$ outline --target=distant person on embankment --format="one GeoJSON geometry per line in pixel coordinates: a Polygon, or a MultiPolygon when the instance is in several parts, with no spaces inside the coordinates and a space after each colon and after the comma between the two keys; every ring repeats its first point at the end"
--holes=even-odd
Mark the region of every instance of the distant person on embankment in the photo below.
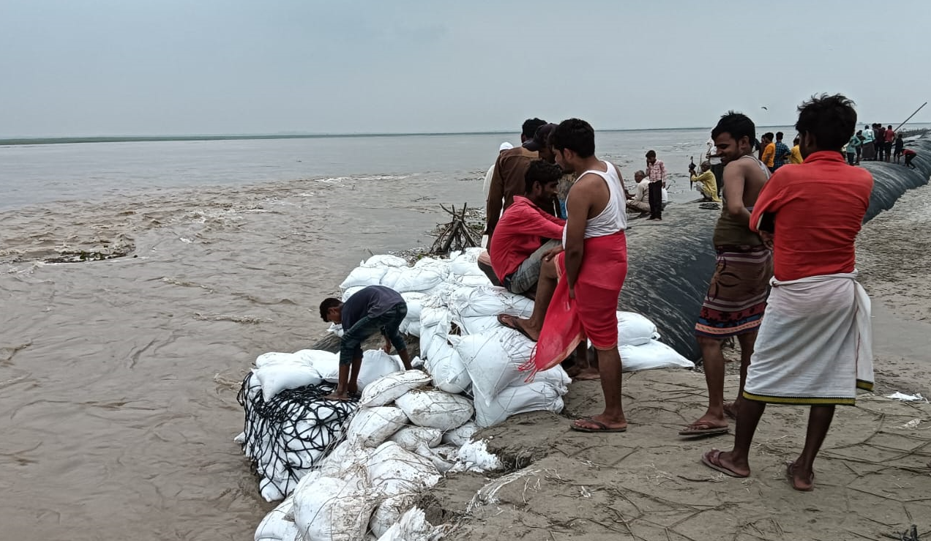
{"type": "Polygon", "coordinates": [[[772,171],[774,172],[784,165],[785,165],[788,160],[791,153],[790,149],[783,141],[784,136],[783,132],[777,132],[776,135],[774,159],[774,163],[772,171]]]}
{"type": "Polygon", "coordinates": [[[376,333],[381,333],[385,340],[384,351],[390,353],[392,344],[407,370],[412,369],[411,360],[405,342],[399,331],[399,327],[407,314],[407,306],[402,296],[394,290],[384,286],[374,285],[363,288],[350,297],[345,303],[336,298],[325,298],[320,305],[320,314],[323,321],[342,325],[344,331],[340,340],[339,379],[337,389],[325,399],[347,400],[358,394],[357,380],[363,357],[361,346],[363,342],[376,333]]]}
{"type": "Polygon", "coordinates": [[[904,159],[905,157],[904,165],[914,170],[916,167],[912,162],[917,154],[913,149],[909,148],[905,148],[903,151],[904,159]]]}
{"type": "Polygon", "coordinates": [[[771,172],[774,170],[776,150],[776,146],[774,142],[774,134],[771,132],[767,132],[762,137],[762,151],[760,160],[771,172]]]}
{"type": "Polygon", "coordinates": [[[793,146],[790,151],[789,164],[799,164],[803,163],[803,159],[800,152],[800,140],[797,136],[793,141],[793,146]]]}
{"type": "MultiPolygon", "coordinates": [[[[486,173],[483,184],[483,197],[487,200],[488,195],[495,168],[495,164],[497,161],[497,157],[495,161],[489,168],[486,173]]],[[[513,149],[513,146],[508,142],[503,142],[499,147],[499,157],[502,151],[513,149]]]]}
{"type": "Polygon", "coordinates": [[[649,220],[662,220],[663,203],[662,198],[662,191],[666,184],[666,169],[663,161],[657,159],[657,153],[653,150],[649,150],[646,154],[646,173],[649,178],[649,192],[650,214],[649,220]]]}
{"type": "Polygon", "coordinates": [[[854,405],[858,388],[871,390],[873,381],[869,297],[856,280],[855,241],[869,205],[874,180],[866,169],[849,167],[839,152],[855,129],[856,117],[852,102],[841,95],[822,95],[802,104],[796,127],[801,136],[804,164],[779,171],[764,187],[751,216],[750,226],[761,233],[774,250],[775,279],[739,406],[734,447],[729,453],[714,449],[703,455],[702,463],[731,477],[747,478],[751,472],[748,458],[753,437],[767,404],[811,405],[804,447],[799,456],[787,465],[786,476],[794,490],[812,491],[814,479],[813,463],[830,428],[836,405],[854,405]]]}
{"type": "Polygon", "coordinates": [[[492,243],[493,233],[502,212],[512,204],[515,195],[520,195],[524,193],[524,176],[530,162],[539,158],[539,148],[532,140],[538,128],[547,123],[539,118],[525,120],[522,126],[521,141],[521,146],[500,152],[499,156],[495,164],[486,202],[486,226],[485,233],[488,237],[488,244],[492,243]]]}
{"type": "Polygon", "coordinates": [[[896,164],[900,163],[900,159],[903,153],[904,147],[904,141],[902,133],[898,133],[894,142],[894,161],[896,164]]]}
{"type": "Polygon", "coordinates": [[[847,144],[846,153],[848,166],[849,165],[853,166],[857,164],[857,160],[858,148],[860,147],[861,141],[858,135],[854,134],[850,139],[847,144]]]}
{"type": "Polygon", "coordinates": [[[873,129],[867,124],[860,133],[862,134],[863,140],[861,147],[862,160],[869,161],[875,160],[876,152],[874,141],[875,138],[873,129]]]}
{"type": "Polygon", "coordinates": [[[544,208],[551,207],[556,196],[558,182],[563,173],[559,166],[540,160],[532,161],[525,174],[525,188],[523,196],[515,196],[514,203],[505,211],[497,225],[489,253],[492,267],[500,283],[509,291],[516,294],[533,294],[536,290],[544,254],[560,245],[565,221],[549,214],[544,208]]]}
{"type": "Polygon", "coordinates": [[[709,396],[707,413],[678,433],[685,436],[726,434],[728,425],[725,414],[733,416],[734,404],[724,404],[724,363],[722,344],[725,339],[736,336],[741,346],[741,390],[765,307],[772,270],[772,256],[759,235],[750,230],[750,215],[759,194],[769,177],[768,168],[753,155],[752,147],[755,131],[754,123],[743,114],[729,112],[720,119],[711,134],[724,160],[724,205],[713,234],[713,241],[716,254],[716,266],[695,327],[696,336],[701,350],[709,396]]]}
{"type": "Polygon", "coordinates": [[[704,201],[720,202],[718,195],[718,190],[715,177],[711,170],[711,166],[709,162],[703,161],[700,166],[701,173],[695,173],[694,162],[690,169],[690,182],[698,185],[704,201]]]}
{"type": "Polygon", "coordinates": [[[636,185],[635,194],[628,194],[626,204],[628,209],[642,214],[638,217],[643,217],[649,215],[650,207],[648,194],[649,192],[649,180],[641,169],[634,173],[634,178],[636,185]]]}
{"type": "Polygon", "coordinates": [[[893,144],[895,140],[896,135],[891,125],[890,124],[884,132],[884,158],[886,162],[891,162],[891,157],[893,148],[893,144]]]}

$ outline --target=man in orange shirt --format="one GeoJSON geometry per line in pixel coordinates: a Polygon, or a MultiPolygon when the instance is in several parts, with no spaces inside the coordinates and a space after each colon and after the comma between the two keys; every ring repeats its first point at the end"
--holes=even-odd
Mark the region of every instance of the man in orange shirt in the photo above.
{"type": "Polygon", "coordinates": [[[739,404],[735,443],[732,451],[712,450],[701,457],[705,465],[733,477],[749,477],[748,455],[754,434],[767,403],[811,405],[805,447],[797,459],[786,467],[791,487],[801,491],[813,490],[813,463],[829,429],[836,405],[854,405],[857,388],[871,389],[873,381],[869,298],[855,279],[855,240],[870,202],[873,180],[868,170],[847,165],[840,151],[855,131],[856,115],[850,100],[841,95],[822,95],[802,104],[796,126],[801,138],[802,165],[780,169],[765,185],[754,208],[750,223],[774,249],[775,273],[772,288],[747,375],[743,397],[739,404]],[[817,212],[813,211],[812,202],[817,202],[817,212]]]}
{"type": "Polygon", "coordinates": [[[761,158],[760,160],[770,169],[770,173],[774,171],[776,146],[773,140],[775,135],[771,132],[767,132],[762,137],[762,145],[763,149],[761,158]]]}

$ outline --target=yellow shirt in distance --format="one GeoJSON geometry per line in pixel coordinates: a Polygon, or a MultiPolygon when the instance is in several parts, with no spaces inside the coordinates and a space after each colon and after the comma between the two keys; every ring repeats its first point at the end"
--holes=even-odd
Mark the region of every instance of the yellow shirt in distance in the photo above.
{"type": "Polygon", "coordinates": [[[775,152],[775,143],[769,143],[765,148],[761,160],[767,167],[771,168],[774,166],[775,152]]]}
{"type": "Polygon", "coordinates": [[[789,164],[799,164],[803,163],[803,159],[800,153],[799,145],[796,145],[791,148],[789,159],[789,164]]]}
{"type": "Polygon", "coordinates": [[[690,178],[692,183],[700,183],[701,187],[701,191],[713,201],[717,202],[721,201],[717,194],[717,185],[715,177],[711,170],[708,170],[698,175],[692,174],[690,178]]]}

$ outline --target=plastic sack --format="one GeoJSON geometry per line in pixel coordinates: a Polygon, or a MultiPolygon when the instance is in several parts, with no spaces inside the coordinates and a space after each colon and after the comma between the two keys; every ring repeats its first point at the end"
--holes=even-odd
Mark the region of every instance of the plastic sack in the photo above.
{"type": "Polygon", "coordinates": [[[529,360],[535,343],[514,330],[502,327],[485,334],[464,336],[455,347],[468,371],[474,391],[480,391],[483,397],[490,400],[506,387],[527,375],[519,371],[519,367],[529,360]]]}
{"type": "Polygon", "coordinates": [[[370,532],[380,539],[392,526],[398,523],[403,514],[414,506],[416,500],[415,496],[408,494],[404,494],[388,498],[378,505],[370,519],[369,526],[370,532]]]}
{"type": "Polygon", "coordinates": [[[345,302],[355,294],[362,290],[366,286],[356,286],[348,288],[344,291],[341,297],[341,302],[345,302]]]}
{"type": "Polygon", "coordinates": [[[681,355],[669,346],[658,341],[653,340],[645,344],[637,346],[619,346],[618,350],[621,357],[623,372],[634,372],[644,370],[666,368],[677,368],[694,369],[694,363],[681,355]]]}
{"type": "Polygon", "coordinates": [[[403,364],[398,356],[392,356],[379,349],[380,350],[368,350],[364,352],[362,361],[357,379],[357,383],[360,390],[364,391],[365,387],[374,382],[387,375],[398,372],[403,370],[403,364]]]}
{"type": "Polygon", "coordinates": [[[293,499],[289,497],[266,515],[260,523],[255,532],[254,537],[254,541],[297,541],[299,535],[299,531],[293,519],[293,499]]]}
{"type": "Polygon", "coordinates": [[[378,379],[365,386],[359,404],[363,407],[375,407],[389,404],[399,397],[414,389],[422,387],[430,383],[431,377],[422,371],[418,370],[392,373],[378,379]]]}
{"type": "Polygon", "coordinates": [[[460,426],[472,418],[474,409],[471,401],[461,396],[438,391],[426,391],[414,390],[397,399],[394,403],[401,409],[411,422],[419,426],[424,426],[439,429],[444,432],[460,426]]]}
{"type": "Polygon", "coordinates": [[[373,285],[379,285],[388,268],[384,267],[374,267],[370,268],[364,267],[358,267],[354,269],[340,285],[340,289],[345,290],[354,287],[363,287],[373,285]]]}
{"type": "Polygon", "coordinates": [[[454,394],[462,393],[468,390],[472,383],[471,378],[457,351],[451,346],[445,342],[440,346],[436,348],[432,357],[427,361],[426,368],[432,377],[434,387],[446,392],[454,394]]]}
{"type": "Polygon", "coordinates": [[[366,463],[366,468],[370,485],[381,495],[389,497],[404,494],[411,494],[433,486],[439,481],[440,477],[434,465],[427,459],[403,449],[394,442],[385,442],[372,453],[366,463]]]}
{"type": "Polygon", "coordinates": [[[424,512],[418,508],[413,508],[405,513],[400,520],[385,532],[377,541],[433,541],[433,527],[426,521],[424,512]]]}
{"type": "Polygon", "coordinates": [[[450,311],[460,318],[466,318],[480,316],[496,316],[500,314],[508,314],[519,317],[528,317],[532,314],[534,302],[524,296],[512,294],[502,287],[487,285],[478,287],[465,287],[456,289],[450,296],[448,302],[450,311]]]}
{"type": "Polygon", "coordinates": [[[359,479],[345,480],[321,476],[315,472],[305,477],[298,486],[293,497],[295,522],[303,538],[315,541],[352,541],[365,538],[368,524],[377,500],[365,482],[359,479]]]}
{"type": "Polygon", "coordinates": [[[498,321],[497,316],[475,316],[473,317],[466,317],[457,319],[456,322],[462,329],[466,335],[484,334],[502,326],[498,321]]]}
{"type": "Polygon", "coordinates": [[[381,406],[379,407],[367,408],[357,411],[350,422],[347,432],[347,441],[352,442],[357,442],[367,447],[377,447],[407,424],[408,419],[403,411],[396,407],[381,406]]]}
{"type": "Polygon", "coordinates": [[[333,362],[338,362],[338,354],[322,350],[304,349],[294,353],[303,363],[311,365],[317,368],[318,365],[326,365],[333,362]]]}
{"type": "Polygon", "coordinates": [[[398,256],[387,254],[381,254],[379,255],[373,255],[359,265],[361,267],[365,268],[386,267],[407,267],[408,263],[405,259],[398,256]]]}
{"type": "Polygon", "coordinates": [[[313,364],[304,361],[302,357],[293,353],[270,352],[259,355],[256,359],[254,364],[258,368],[268,365],[277,364],[313,364]]]}
{"type": "Polygon", "coordinates": [[[658,336],[656,326],[647,318],[637,313],[621,311],[617,311],[618,329],[618,345],[631,345],[633,346],[646,344],[658,336]]]}
{"type": "Polygon", "coordinates": [[[478,430],[478,426],[473,422],[468,422],[463,425],[455,429],[448,431],[443,434],[442,441],[443,444],[448,444],[460,447],[469,442],[478,430]]]}
{"type": "Polygon", "coordinates": [[[536,381],[528,384],[521,383],[517,385],[503,389],[497,395],[490,397],[482,396],[475,386],[475,423],[478,427],[485,428],[498,424],[515,415],[535,411],[549,411],[555,413],[561,412],[564,406],[559,390],[549,383],[536,381]]]}
{"type": "Polygon", "coordinates": [[[416,426],[406,426],[390,437],[388,440],[394,442],[407,451],[414,452],[422,445],[429,447],[434,447],[440,444],[444,433],[440,430],[435,428],[416,426]]]}
{"type": "Polygon", "coordinates": [[[358,478],[367,481],[368,477],[365,468],[365,464],[375,449],[362,446],[358,441],[345,440],[337,446],[320,462],[318,470],[319,475],[347,480],[358,478]]]}
{"type": "Polygon", "coordinates": [[[444,276],[438,271],[430,268],[419,267],[402,269],[392,288],[400,293],[411,292],[421,292],[431,290],[439,285],[444,281],[444,276]]]}
{"type": "Polygon", "coordinates": [[[266,402],[271,401],[274,396],[286,389],[294,389],[310,385],[319,385],[323,381],[316,369],[312,366],[298,362],[293,364],[283,363],[266,364],[259,368],[255,369],[255,375],[261,384],[263,397],[266,402]]]}

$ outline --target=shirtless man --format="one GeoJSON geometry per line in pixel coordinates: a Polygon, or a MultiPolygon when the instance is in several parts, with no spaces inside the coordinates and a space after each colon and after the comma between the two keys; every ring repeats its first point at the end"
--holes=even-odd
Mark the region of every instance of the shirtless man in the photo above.
{"type": "Polygon", "coordinates": [[[724,358],[722,352],[722,341],[736,335],[741,348],[740,388],[738,400],[742,393],[758,329],[761,323],[773,271],[772,254],[758,234],[750,230],[749,220],[758,196],[770,175],[767,167],[753,155],[752,145],[755,135],[755,126],[749,118],[742,114],[730,112],[722,117],[711,133],[724,163],[724,207],[715,228],[713,240],[717,256],[717,264],[695,328],[697,339],[702,351],[703,363],[709,394],[709,405],[705,414],[678,434],[685,436],[703,436],[723,434],[729,430],[725,415],[735,417],[734,404],[724,405],[724,358]]]}
{"type": "Polygon", "coordinates": [[[612,163],[599,160],[595,155],[594,130],[586,121],[571,118],[561,123],[554,132],[551,142],[557,162],[563,169],[579,175],[567,199],[568,217],[563,236],[563,245],[547,254],[540,280],[533,314],[530,320],[508,318],[504,323],[539,339],[531,363],[533,370],[546,370],[561,362],[587,337],[596,351],[605,402],[605,412],[590,418],[576,420],[569,426],[574,430],[586,432],[624,432],[628,428],[621,401],[621,360],[617,346],[618,338],[616,312],[618,299],[627,270],[625,193],[620,173],[612,163]]]}

